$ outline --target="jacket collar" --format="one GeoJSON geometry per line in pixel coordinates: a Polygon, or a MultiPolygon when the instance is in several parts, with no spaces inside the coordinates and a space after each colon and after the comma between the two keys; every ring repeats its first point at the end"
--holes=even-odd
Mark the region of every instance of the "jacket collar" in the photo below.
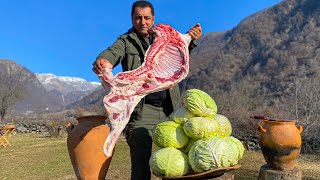
{"type": "Polygon", "coordinates": [[[145,51],[138,37],[138,36],[133,27],[131,29],[130,28],[126,34],[128,34],[129,37],[136,43],[137,43],[137,44],[142,51],[144,55],[145,51]]]}

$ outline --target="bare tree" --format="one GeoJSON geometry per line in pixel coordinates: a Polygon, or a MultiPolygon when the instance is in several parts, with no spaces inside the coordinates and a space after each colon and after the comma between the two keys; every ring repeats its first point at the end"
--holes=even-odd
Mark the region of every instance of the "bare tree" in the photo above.
{"type": "Polygon", "coordinates": [[[27,85],[31,78],[21,67],[16,67],[18,66],[12,67],[11,66],[7,68],[1,68],[0,71],[0,83],[1,81],[0,88],[0,123],[1,123],[7,114],[9,109],[10,108],[14,106],[18,101],[23,99],[27,94],[27,85]]]}
{"type": "Polygon", "coordinates": [[[240,135],[247,134],[256,134],[256,129],[258,121],[251,119],[250,116],[257,115],[261,115],[260,113],[256,114],[256,112],[260,112],[264,110],[264,99],[258,91],[260,87],[260,83],[251,79],[253,78],[249,77],[242,77],[238,82],[233,84],[226,90],[220,90],[222,89],[217,90],[213,96],[217,104],[218,108],[218,113],[226,116],[230,120],[234,130],[234,132],[240,135]]]}
{"type": "Polygon", "coordinates": [[[299,120],[299,123],[302,124],[305,130],[305,135],[310,137],[316,135],[316,132],[318,132],[319,125],[320,119],[319,121],[320,115],[320,88],[319,90],[320,83],[319,78],[307,78],[296,82],[296,90],[295,101],[296,106],[295,108],[297,116],[297,120],[299,120]]]}

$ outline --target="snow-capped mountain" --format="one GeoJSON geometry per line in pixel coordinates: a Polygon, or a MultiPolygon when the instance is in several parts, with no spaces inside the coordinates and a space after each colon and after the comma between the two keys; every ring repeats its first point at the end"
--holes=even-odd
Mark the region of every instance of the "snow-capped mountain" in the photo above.
{"type": "Polygon", "coordinates": [[[49,73],[41,74],[37,73],[35,74],[38,79],[46,89],[48,92],[53,91],[59,91],[65,95],[66,95],[72,92],[79,91],[85,91],[89,92],[94,90],[102,84],[98,82],[89,82],[82,78],[76,77],[60,76],[54,75],[56,74],[49,73]]]}
{"type": "Polygon", "coordinates": [[[69,104],[79,101],[90,94],[94,94],[99,88],[103,88],[99,82],[89,82],[84,79],[75,77],[58,76],[50,73],[46,74],[36,74],[32,72],[26,68],[18,64],[13,60],[4,59],[0,59],[0,75],[4,75],[3,78],[9,72],[14,72],[19,71],[19,75],[24,77],[28,77],[25,86],[25,92],[26,96],[22,99],[16,102],[15,107],[12,106],[12,112],[24,113],[29,112],[51,112],[65,110],[69,104]]]}

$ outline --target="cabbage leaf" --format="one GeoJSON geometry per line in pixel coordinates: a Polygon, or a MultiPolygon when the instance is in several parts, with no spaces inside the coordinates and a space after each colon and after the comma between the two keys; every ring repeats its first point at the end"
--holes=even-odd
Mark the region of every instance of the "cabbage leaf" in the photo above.
{"type": "Polygon", "coordinates": [[[203,138],[206,138],[211,137],[216,135],[219,130],[219,125],[216,119],[215,118],[203,117],[194,117],[192,118],[191,118],[184,123],[183,128],[186,135],[196,140],[203,138]]]}
{"type": "Polygon", "coordinates": [[[225,116],[220,114],[216,114],[216,117],[215,117],[219,124],[219,130],[217,134],[218,137],[226,137],[231,135],[232,133],[232,127],[230,121],[225,116]]]}
{"type": "Polygon", "coordinates": [[[188,142],[189,138],[185,133],[183,129],[183,126],[173,121],[166,121],[156,125],[156,126],[153,130],[152,135],[152,139],[155,144],[160,147],[168,147],[181,148],[185,146],[188,142]]]}
{"type": "Polygon", "coordinates": [[[172,147],[166,147],[168,148],[163,148],[153,153],[149,161],[150,169],[151,167],[152,172],[158,176],[175,177],[182,176],[186,174],[189,170],[190,166],[188,162],[188,157],[182,152],[172,147]]]}
{"type": "Polygon", "coordinates": [[[186,91],[183,96],[183,103],[186,108],[192,113],[197,116],[202,117],[213,117],[216,115],[217,111],[217,106],[215,102],[211,97],[210,95],[203,91],[198,89],[190,89],[186,91]]]}
{"type": "Polygon", "coordinates": [[[237,164],[238,160],[237,156],[238,154],[236,149],[234,149],[232,145],[231,145],[221,138],[215,137],[213,137],[209,139],[201,139],[195,142],[193,146],[191,148],[188,155],[189,160],[189,164],[190,164],[192,169],[196,172],[199,173],[218,168],[223,167],[228,167],[237,164]]]}

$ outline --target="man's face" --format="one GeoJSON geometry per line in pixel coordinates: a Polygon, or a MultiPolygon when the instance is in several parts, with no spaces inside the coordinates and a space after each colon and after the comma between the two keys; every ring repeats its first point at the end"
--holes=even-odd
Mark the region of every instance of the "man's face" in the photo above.
{"type": "Polygon", "coordinates": [[[142,36],[146,37],[149,35],[147,31],[148,31],[148,29],[152,28],[154,24],[154,17],[151,12],[151,8],[149,7],[144,8],[136,7],[133,14],[132,18],[132,22],[134,27],[138,34],[139,34],[142,36]]]}

